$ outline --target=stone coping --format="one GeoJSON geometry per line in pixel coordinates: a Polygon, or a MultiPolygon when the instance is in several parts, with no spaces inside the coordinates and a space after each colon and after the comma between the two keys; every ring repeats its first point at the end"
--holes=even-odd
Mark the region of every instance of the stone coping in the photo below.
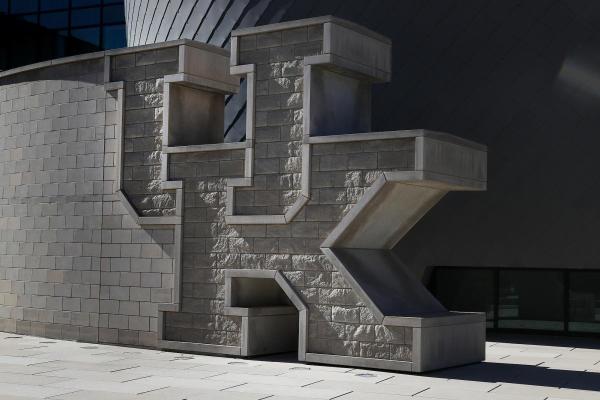
{"type": "Polygon", "coordinates": [[[412,316],[385,316],[383,322],[384,325],[395,326],[401,326],[419,328],[426,328],[430,327],[477,323],[485,323],[485,313],[471,312],[458,312],[451,311],[441,314],[428,314],[412,316]]]}
{"type": "Polygon", "coordinates": [[[201,152],[215,151],[232,150],[244,149],[248,147],[248,144],[244,141],[242,142],[229,142],[210,144],[197,145],[177,146],[163,146],[163,152],[170,154],[192,153],[201,152]]]}
{"type": "Polygon", "coordinates": [[[454,135],[442,132],[423,129],[413,129],[411,130],[383,131],[381,132],[368,132],[333,135],[310,136],[304,138],[304,143],[315,144],[336,143],[358,141],[396,139],[422,137],[427,137],[457,144],[478,150],[487,152],[487,146],[479,143],[458,137],[454,135]]]}
{"type": "Polygon", "coordinates": [[[249,317],[260,316],[283,315],[297,314],[298,310],[293,306],[262,306],[258,307],[224,307],[224,314],[229,315],[249,317]]]}
{"type": "Polygon", "coordinates": [[[11,76],[30,71],[55,66],[71,63],[103,58],[107,56],[115,56],[166,48],[184,45],[214,52],[224,56],[229,56],[229,51],[218,47],[187,39],[180,39],[171,41],[145,45],[95,52],[49,60],[20,67],[0,72],[0,78],[11,76]]]}
{"type": "Polygon", "coordinates": [[[231,32],[231,37],[236,37],[279,31],[315,25],[320,25],[326,23],[334,23],[359,32],[377,40],[390,44],[392,43],[389,38],[353,22],[330,15],[303,19],[266,25],[237,29],[231,32]]]}

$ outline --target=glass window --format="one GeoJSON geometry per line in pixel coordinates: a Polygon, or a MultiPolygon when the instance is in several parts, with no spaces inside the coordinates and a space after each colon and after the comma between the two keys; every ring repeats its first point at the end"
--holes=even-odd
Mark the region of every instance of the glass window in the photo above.
{"type": "Polygon", "coordinates": [[[68,12],[64,11],[62,12],[44,13],[40,14],[40,25],[46,28],[53,29],[62,29],[68,27],[68,12]]]}
{"type": "Polygon", "coordinates": [[[123,5],[116,5],[104,7],[103,12],[104,12],[103,17],[103,23],[120,23],[125,22],[124,9],[123,5]]]}
{"type": "Polygon", "coordinates": [[[0,0],[0,12],[8,13],[8,0],[0,0]]]}
{"type": "Polygon", "coordinates": [[[38,14],[28,14],[26,15],[20,15],[17,17],[15,18],[21,19],[33,24],[37,24],[38,22],[38,14]]]}
{"type": "Polygon", "coordinates": [[[434,280],[435,294],[438,300],[449,310],[458,311],[485,312],[488,323],[488,327],[493,327],[494,313],[494,271],[490,269],[450,268],[440,268],[435,271],[434,280]]]}
{"type": "Polygon", "coordinates": [[[89,43],[99,46],[100,44],[100,30],[97,26],[96,28],[74,29],[71,31],[71,35],[75,38],[83,41],[89,43]]]}
{"type": "Polygon", "coordinates": [[[564,330],[564,275],[563,271],[549,270],[500,270],[499,277],[498,328],[546,330],[564,330]]]}
{"type": "Polygon", "coordinates": [[[124,25],[116,25],[112,26],[105,26],[103,33],[104,34],[103,41],[103,47],[106,49],[112,49],[117,48],[126,47],[126,33],[124,25]]]}
{"type": "Polygon", "coordinates": [[[569,276],[569,330],[576,332],[600,332],[600,271],[570,271],[569,276]]]}
{"type": "Polygon", "coordinates": [[[38,0],[11,0],[11,13],[15,14],[22,13],[37,12],[38,8],[38,0]]]}
{"type": "Polygon", "coordinates": [[[89,6],[99,5],[101,2],[101,0],[72,0],[72,7],[76,7],[89,6]]]}
{"type": "Polygon", "coordinates": [[[66,9],[70,6],[68,0],[41,0],[40,3],[40,7],[41,11],[45,11],[62,9],[66,9]]]}
{"type": "Polygon", "coordinates": [[[100,23],[100,8],[89,8],[87,9],[72,10],[71,15],[71,22],[72,26],[77,26],[96,25],[100,23]]]}

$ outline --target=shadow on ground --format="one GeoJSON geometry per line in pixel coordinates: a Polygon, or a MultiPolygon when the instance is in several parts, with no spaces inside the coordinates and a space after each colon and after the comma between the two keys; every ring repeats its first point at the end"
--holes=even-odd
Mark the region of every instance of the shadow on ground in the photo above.
{"type": "MultiPolygon", "coordinates": [[[[432,372],[426,375],[432,377],[470,381],[493,382],[498,382],[527,385],[553,387],[578,390],[600,391],[600,372],[557,369],[545,365],[542,359],[538,365],[529,365],[510,363],[486,362],[432,372]]],[[[564,348],[565,353],[558,358],[552,358],[547,361],[561,359],[575,348],[595,350],[600,349],[600,341],[596,338],[568,337],[507,334],[488,334],[488,340],[498,342],[500,346],[505,343],[516,344],[521,344],[525,346],[553,346],[564,348]]]]}

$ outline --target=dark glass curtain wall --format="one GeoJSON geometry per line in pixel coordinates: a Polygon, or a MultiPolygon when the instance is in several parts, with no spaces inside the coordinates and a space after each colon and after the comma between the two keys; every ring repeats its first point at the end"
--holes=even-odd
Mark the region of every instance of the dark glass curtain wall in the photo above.
{"type": "Polygon", "coordinates": [[[439,267],[434,270],[430,288],[439,300],[450,310],[486,312],[489,328],[516,330],[581,333],[600,333],[600,271],[587,270],[480,268],[439,267]]]}

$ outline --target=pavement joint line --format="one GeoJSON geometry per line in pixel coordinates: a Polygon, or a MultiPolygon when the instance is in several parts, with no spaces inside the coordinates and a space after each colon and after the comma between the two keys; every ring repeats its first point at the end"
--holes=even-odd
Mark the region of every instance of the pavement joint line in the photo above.
{"type": "Polygon", "coordinates": [[[219,376],[228,374],[228,372],[224,371],[223,372],[215,373],[214,375],[210,375],[202,378],[200,379],[209,379],[219,376]]]}
{"type": "Polygon", "coordinates": [[[502,386],[502,384],[498,384],[498,385],[494,387],[487,391],[487,393],[489,393],[498,388],[501,386],[502,386]]]}
{"type": "Polygon", "coordinates": [[[243,383],[233,385],[233,386],[228,387],[218,390],[220,391],[224,391],[237,387],[245,385],[247,385],[247,382],[243,382],[243,383]]]}
{"type": "Polygon", "coordinates": [[[141,395],[153,392],[164,389],[171,387],[169,386],[164,386],[166,387],[155,388],[157,389],[152,389],[150,390],[137,393],[135,394],[137,395],[141,395]]]}
{"type": "Polygon", "coordinates": [[[139,365],[133,365],[135,366],[121,368],[109,371],[109,372],[114,373],[114,372],[118,372],[131,369],[138,368],[141,366],[139,365]]]}
{"type": "Polygon", "coordinates": [[[325,381],[322,379],[318,379],[320,380],[317,380],[313,382],[303,385],[301,385],[301,387],[305,387],[321,382],[325,381]]]}
{"type": "Polygon", "coordinates": [[[130,379],[122,381],[120,382],[122,383],[131,382],[137,380],[146,378],[153,377],[153,375],[146,375],[148,376],[144,376],[130,379]]]}
{"type": "Polygon", "coordinates": [[[262,397],[262,398],[256,400],[263,400],[274,397],[274,395],[267,395],[266,397],[262,397]]]}
{"type": "Polygon", "coordinates": [[[430,387],[426,387],[428,388],[423,389],[412,394],[411,397],[414,397],[430,389],[430,387]]]}
{"type": "Polygon", "coordinates": [[[348,391],[348,392],[332,397],[328,400],[331,400],[341,398],[341,397],[351,393],[354,391],[348,391]]]}
{"type": "Polygon", "coordinates": [[[388,377],[383,379],[379,381],[375,382],[375,384],[378,384],[385,381],[393,378],[395,376],[390,376],[388,377]]]}
{"type": "Polygon", "coordinates": [[[26,366],[37,366],[37,365],[49,363],[54,362],[59,362],[62,360],[46,360],[48,361],[34,362],[36,363],[26,364],[26,366]]]}
{"type": "Polygon", "coordinates": [[[80,392],[82,392],[82,390],[78,389],[72,392],[65,393],[54,395],[47,397],[42,398],[45,399],[59,398],[63,396],[68,395],[74,394],[80,392]]]}

